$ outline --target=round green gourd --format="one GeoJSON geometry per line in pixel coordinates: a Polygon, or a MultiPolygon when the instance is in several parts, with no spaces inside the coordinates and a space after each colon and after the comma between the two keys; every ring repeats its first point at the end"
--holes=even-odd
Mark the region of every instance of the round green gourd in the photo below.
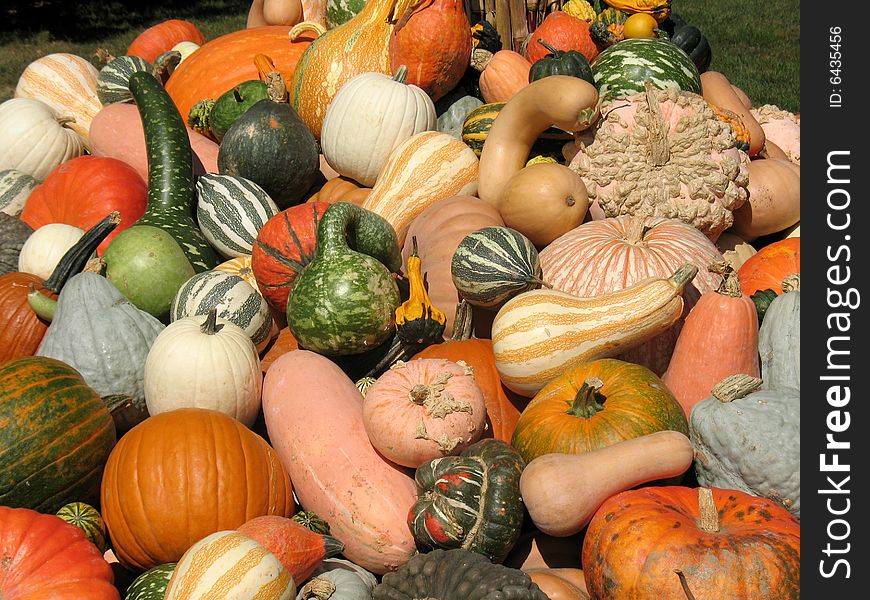
{"type": "Polygon", "coordinates": [[[520,293],[538,288],[542,283],[542,270],[537,250],[528,238],[511,228],[494,226],[481,229],[463,238],[453,255],[451,266],[453,282],[461,297],[473,305],[484,308],[495,308],[520,293]]]}
{"type": "Polygon", "coordinates": [[[168,586],[169,581],[175,569],[176,563],[166,563],[152,568],[139,575],[130,585],[127,589],[123,600],[163,600],[165,596],[165,591],[168,586]]]}
{"type": "Polygon", "coordinates": [[[547,49],[549,53],[535,62],[529,72],[529,83],[547,76],[556,75],[565,75],[577,77],[594,85],[594,77],[589,62],[583,54],[575,50],[562,51],[555,48],[539,37],[537,41],[547,49]]]}
{"type": "Polygon", "coordinates": [[[250,80],[239,84],[221,95],[215,102],[208,116],[208,126],[212,135],[220,142],[232,124],[253,105],[261,100],[268,99],[268,89],[264,81],[250,80]]]}
{"type": "Polygon", "coordinates": [[[137,56],[125,56],[116,57],[103,66],[98,75],[97,88],[97,94],[100,101],[103,105],[131,101],[132,97],[129,87],[130,76],[136,72],[152,72],[153,66],[146,60],[137,56]]]}
{"type": "Polygon", "coordinates": [[[360,354],[376,347],[391,337],[395,328],[395,310],[400,304],[398,288],[390,273],[401,269],[402,262],[395,230],[387,221],[375,213],[350,203],[335,203],[327,209],[318,225],[315,257],[297,278],[287,303],[287,323],[300,347],[329,356],[360,354]]]}
{"type": "Polygon", "coordinates": [[[73,502],[65,505],[58,510],[56,515],[66,522],[76,526],[83,530],[86,536],[101,552],[105,552],[107,548],[107,533],[105,524],[99,512],[95,508],[88,504],[81,502],[73,502]]]}

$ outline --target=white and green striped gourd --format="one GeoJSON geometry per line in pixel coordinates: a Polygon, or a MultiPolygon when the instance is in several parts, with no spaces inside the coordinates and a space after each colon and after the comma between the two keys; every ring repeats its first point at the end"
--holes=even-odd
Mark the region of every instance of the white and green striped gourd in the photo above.
{"type": "Polygon", "coordinates": [[[103,105],[131,101],[132,97],[129,90],[129,80],[131,75],[138,71],[151,72],[153,68],[151,64],[141,57],[124,55],[112,59],[100,70],[97,82],[97,95],[103,105]]]}
{"type": "Polygon", "coordinates": [[[263,349],[270,340],[272,332],[272,316],[265,299],[247,282],[239,276],[216,270],[207,270],[195,275],[179,288],[170,308],[170,318],[172,322],[188,316],[205,315],[213,308],[218,308],[217,316],[232,322],[244,330],[251,338],[258,351],[263,349]]]}
{"type": "Polygon", "coordinates": [[[281,211],[270,197],[259,185],[245,178],[228,175],[207,174],[200,177],[196,183],[197,199],[197,219],[203,235],[216,250],[227,259],[251,254],[258,232],[269,219],[281,211]]]}
{"type": "Polygon", "coordinates": [[[34,188],[40,183],[30,175],[13,169],[8,169],[0,171],[0,212],[8,214],[12,216],[19,216],[26,202],[34,188]]]}
{"type": "Polygon", "coordinates": [[[537,250],[530,240],[516,230],[506,227],[494,226],[481,229],[466,236],[460,243],[452,258],[451,271],[453,282],[461,297],[473,305],[485,308],[495,308],[520,293],[546,285],[542,280],[542,270],[537,250]]]}

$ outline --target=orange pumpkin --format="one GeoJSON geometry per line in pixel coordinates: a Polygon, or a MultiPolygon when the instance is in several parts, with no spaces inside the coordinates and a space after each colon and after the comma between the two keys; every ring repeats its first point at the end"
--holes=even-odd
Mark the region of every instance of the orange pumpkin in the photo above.
{"type": "Polygon", "coordinates": [[[734,490],[679,487],[647,487],[620,493],[607,500],[596,513],[587,529],[582,552],[585,579],[591,596],[600,600],[635,598],[683,599],[690,597],[701,599],[722,598],[748,600],[792,600],[800,597],[800,522],[777,502],[734,490]]]}
{"type": "Polygon", "coordinates": [[[760,290],[772,289],[778,294],[782,293],[781,283],[789,274],[800,274],[800,236],[777,241],[765,246],[743,263],[737,273],[741,287],[744,293],[750,296],[760,290]]]}
{"type": "Polygon", "coordinates": [[[187,21],[174,19],[162,22],[147,29],[138,35],[128,47],[126,54],[140,57],[152,63],[162,54],[170,50],[178,43],[188,41],[200,45],[205,43],[205,37],[194,24],[187,21]]]}
{"type": "Polygon", "coordinates": [[[514,51],[504,49],[495,53],[483,69],[479,79],[479,86],[485,103],[507,102],[521,89],[529,84],[529,73],[532,63],[520,54],[514,51]]]}
{"type": "Polygon", "coordinates": [[[340,176],[328,180],[328,181],[314,194],[306,201],[310,203],[317,202],[324,202],[330,204],[338,202],[349,202],[360,205],[368,196],[371,191],[371,188],[364,187],[352,179],[340,176]]]}
{"type": "Polygon", "coordinates": [[[598,47],[592,39],[589,31],[591,26],[585,21],[558,10],[549,13],[541,23],[528,38],[525,50],[525,56],[532,64],[549,53],[548,49],[536,40],[542,39],[555,49],[564,51],[571,50],[577,51],[584,55],[590,63],[596,58],[599,53],[598,47]]]}
{"type": "Polygon", "coordinates": [[[101,487],[102,515],[111,538],[114,551],[121,563],[130,568],[143,570],[168,562],[177,562],[188,548],[204,537],[218,531],[237,528],[254,517],[264,515],[290,516],[295,508],[290,480],[275,452],[262,438],[231,417],[213,410],[189,408],[170,411],[150,417],[126,433],[112,451],[106,464],[101,487]]]}

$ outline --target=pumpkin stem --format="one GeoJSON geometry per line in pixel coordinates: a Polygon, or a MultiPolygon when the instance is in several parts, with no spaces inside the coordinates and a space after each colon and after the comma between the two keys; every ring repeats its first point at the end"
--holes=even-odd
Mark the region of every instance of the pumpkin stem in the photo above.
{"type": "Polygon", "coordinates": [[[315,577],[305,584],[301,592],[301,596],[302,600],[328,600],[335,592],[337,588],[333,582],[327,579],[315,577]]]}
{"type": "Polygon", "coordinates": [[[538,38],[538,43],[543,46],[552,54],[553,54],[554,58],[560,58],[562,51],[556,49],[552,45],[545,41],[541,38],[538,38]]]}
{"type": "Polygon", "coordinates": [[[699,526],[701,530],[707,533],[715,533],[720,530],[719,517],[711,489],[702,487],[698,489],[699,507],[699,526]]]}
{"type": "Polygon", "coordinates": [[[781,285],[782,289],[784,293],[793,292],[800,292],[800,273],[794,273],[787,276],[783,281],[781,285]]]}
{"type": "Polygon", "coordinates": [[[51,292],[58,293],[69,278],[82,270],[97,247],[121,221],[120,212],[113,211],[92,227],[63,255],[49,278],[43,282],[43,286],[51,292]]]}
{"type": "Polygon", "coordinates": [[[449,341],[464,341],[471,338],[473,321],[472,318],[472,309],[469,303],[465,299],[461,299],[456,309],[452,335],[449,341]]]}
{"type": "Polygon", "coordinates": [[[687,600],[696,600],[688,585],[686,578],[683,572],[677,569],[673,571],[679,578],[681,586],[683,591],[686,596],[687,600]]]}
{"type": "Polygon", "coordinates": [[[400,83],[405,83],[407,75],[407,66],[403,64],[399,66],[394,75],[392,80],[400,83]]]}
{"type": "Polygon", "coordinates": [[[217,324],[217,309],[213,307],[208,312],[206,319],[200,327],[200,331],[204,334],[209,335],[213,335],[219,332],[223,328],[223,324],[217,324]]]}
{"type": "Polygon", "coordinates": [[[254,57],[254,64],[257,68],[260,80],[267,84],[268,96],[271,101],[278,103],[283,103],[287,102],[289,96],[284,79],[280,72],[276,68],[271,58],[263,54],[256,54],[254,57]]]}
{"type": "Polygon", "coordinates": [[[720,275],[723,279],[715,292],[729,297],[738,298],[742,297],[742,292],[737,275],[731,264],[724,260],[714,262],[708,266],[708,270],[712,273],[720,275]]]}
{"type": "Polygon", "coordinates": [[[627,242],[633,245],[637,245],[641,243],[645,235],[650,229],[647,225],[647,218],[642,215],[632,215],[625,229],[624,236],[627,242]]]}
{"type": "Polygon", "coordinates": [[[63,117],[59,117],[58,116],[57,121],[60,126],[64,127],[69,124],[72,123],[76,122],[76,121],[75,117],[65,116],[63,117]]]}
{"type": "Polygon", "coordinates": [[[492,52],[482,48],[475,48],[472,52],[470,63],[470,65],[475,71],[481,72],[485,69],[494,56],[492,52]]]}
{"type": "Polygon", "coordinates": [[[577,392],[573,401],[569,409],[566,413],[579,418],[590,418],[597,413],[604,410],[604,403],[607,399],[600,391],[604,384],[600,378],[594,377],[590,377],[585,380],[580,388],[577,392]]]}
{"type": "Polygon", "coordinates": [[[728,403],[744,397],[760,388],[762,384],[762,379],[746,374],[736,374],[725,378],[714,386],[712,390],[712,396],[723,403],[728,403]]]}
{"type": "Polygon", "coordinates": [[[647,127],[648,133],[648,147],[649,159],[653,167],[660,167],[665,165],[669,160],[669,146],[666,126],[661,111],[661,107],[651,82],[647,80],[644,83],[646,98],[649,110],[647,127]]]}
{"type": "Polygon", "coordinates": [[[240,93],[239,87],[237,86],[232,89],[232,91],[235,102],[240,103],[244,100],[243,99],[240,93]]]}
{"type": "Polygon", "coordinates": [[[107,49],[103,48],[97,48],[94,54],[98,61],[104,65],[110,62],[115,58],[107,49]]]}

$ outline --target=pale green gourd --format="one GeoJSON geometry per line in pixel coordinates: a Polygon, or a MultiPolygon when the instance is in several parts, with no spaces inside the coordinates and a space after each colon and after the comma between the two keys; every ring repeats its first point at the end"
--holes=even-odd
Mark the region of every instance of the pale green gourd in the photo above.
{"type": "Polygon", "coordinates": [[[772,300],[766,311],[759,333],[759,349],[761,373],[764,389],[800,388],[800,275],[790,275],[783,283],[784,293],[772,300]]]}

